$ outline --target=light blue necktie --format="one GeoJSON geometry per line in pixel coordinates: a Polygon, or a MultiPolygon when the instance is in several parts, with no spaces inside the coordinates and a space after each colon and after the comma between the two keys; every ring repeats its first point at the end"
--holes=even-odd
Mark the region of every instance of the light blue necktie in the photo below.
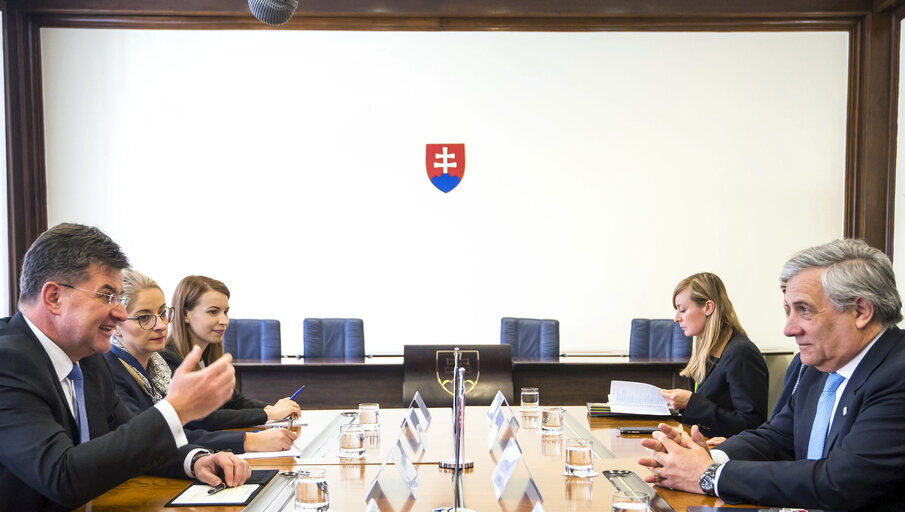
{"type": "Polygon", "coordinates": [[[79,424],[80,438],[80,443],[86,443],[90,438],[90,434],[88,425],[84,393],[83,376],[79,366],[76,362],[67,377],[74,383],[77,406],[77,412],[76,419],[79,424]]]}
{"type": "Polygon", "coordinates": [[[835,402],[837,388],[844,381],[844,377],[836,373],[833,373],[828,376],[822,393],[819,398],[809,440],[807,458],[811,460],[818,460],[823,458],[823,451],[830,421],[835,402]]]}

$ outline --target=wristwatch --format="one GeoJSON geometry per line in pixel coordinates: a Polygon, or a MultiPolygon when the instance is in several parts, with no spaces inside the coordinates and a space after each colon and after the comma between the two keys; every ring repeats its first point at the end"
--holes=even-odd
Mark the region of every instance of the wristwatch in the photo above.
{"type": "Polygon", "coordinates": [[[710,465],[704,473],[699,477],[699,484],[704,494],[711,496],[715,496],[715,479],[716,473],[721,464],[715,463],[710,465]]]}

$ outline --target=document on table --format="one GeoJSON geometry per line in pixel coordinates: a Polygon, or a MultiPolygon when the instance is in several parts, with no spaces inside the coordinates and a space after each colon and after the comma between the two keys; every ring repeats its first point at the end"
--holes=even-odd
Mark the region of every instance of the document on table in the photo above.
{"type": "Polygon", "coordinates": [[[636,382],[622,381],[611,381],[609,400],[609,408],[612,413],[663,416],[671,416],[666,400],[660,395],[660,388],[649,384],[636,382]]]}
{"type": "Polygon", "coordinates": [[[212,487],[197,481],[194,482],[177,496],[164,505],[166,507],[220,505],[246,506],[278,472],[277,470],[253,470],[251,475],[247,482],[243,485],[225,489],[211,494],[212,487]]]}
{"type": "Polygon", "coordinates": [[[237,454],[237,457],[245,459],[277,458],[280,457],[296,457],[302,455],[301,449],[294,443],[288,450],[269,452],[246,452],[241,454],[237,454]]]}

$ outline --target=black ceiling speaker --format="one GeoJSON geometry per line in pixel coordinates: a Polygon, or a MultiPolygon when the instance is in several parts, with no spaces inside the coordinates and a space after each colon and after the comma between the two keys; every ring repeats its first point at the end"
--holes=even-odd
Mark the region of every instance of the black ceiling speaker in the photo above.
{"type": "Polygon", "coordinates": [[[287,22],[293,15],[298,5],[298,0],[248,0],[249,7],[253,15],[261,21],[270,25],[280,25],[287,22]]]}

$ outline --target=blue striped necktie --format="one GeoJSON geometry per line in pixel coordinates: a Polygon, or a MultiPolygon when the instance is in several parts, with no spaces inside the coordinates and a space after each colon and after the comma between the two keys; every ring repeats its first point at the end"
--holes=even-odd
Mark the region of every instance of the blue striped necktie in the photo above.
{"type": "Polygon", "coordinates": [[[831,416],[835,403],[836,391],[840,384],[844,381],[844,377],[836,373],[833,373],[828,376],[822,393],[819,398],[809,440],[807,458],[811,460],[818,460],[823,458],[823,452],[831,416]]]}
{"type": "Polygon", "coordinates": [[[86,443],[90,438],[90,434],[88,425],[84,394],[83,376],[79,366],[76,362],[68,376],[74,385],[77,405],[77,410],[76,419],[79,425],[80,437],[80,443],[86,443]]]}

